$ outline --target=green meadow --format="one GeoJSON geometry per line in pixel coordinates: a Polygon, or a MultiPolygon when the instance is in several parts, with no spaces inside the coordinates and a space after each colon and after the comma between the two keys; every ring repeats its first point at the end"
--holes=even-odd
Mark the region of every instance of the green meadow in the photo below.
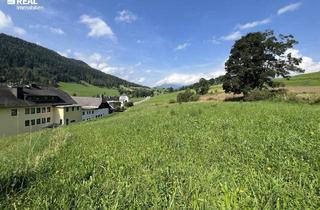
{"type": "Polygon", "coordinates": [[[289,80],[285,79],[277,79],[277,81],[282,82],[287,86],[293,86],[291,87],[300,86],[320,86],[320,72],[317,72],[313,73],[303,74],[291,77],[289,80]]]}
{"type": "Polygon", "coordinates": [[[91,97],[95,97],[98,95],[114,96],[119,95],[119,94],[118,90],[109,88],[102,87],[98,87],[85,82],[79,83],[69,83],[61,82],[57,85],[59,85],[59,89],[60,89],[66,92],[70,95],[72,96],[77,95],[75,96],[91,97]]]}
{"type": "Polygon", "coordinates": [[[9,209],[163,209],[318,209],[320,205],[319,183],[320,169],[320,106],[315,105],[268,102],[215,102],[176,104],[170,104],[168,100],[176,98],[176,94],[167,94],[155,97],[120,114],[115,114],[100,120],[82,123],[50,130],[0,139],[0,209],[9,209]]]}

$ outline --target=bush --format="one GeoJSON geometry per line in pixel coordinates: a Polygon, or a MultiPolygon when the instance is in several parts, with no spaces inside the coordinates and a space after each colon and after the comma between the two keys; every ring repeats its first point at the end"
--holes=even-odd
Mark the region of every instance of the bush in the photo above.
{"type": "Polygon", "coordinates": [[[195,94],[194,92],[189,89],[185,91],[178,94],[177,97],[177,102],[181,103],[184,102],[197,101],[199,99],[199,95],[195,94]]]}
{"type": "Polygon", "coordinates": [[[176,103],[176,100],[174,99],[170,99],[169,102],[171,104],[176,103]]]}
{"type": "Polygon", "coordinates": [[[131,101],[127,102],[125,102],[124,105],[126,107],[130,107],[134,106],[134,103],[131,101]]]}
{"type": "Polygon", "coordinates": [[[244,97],[244,100],[247,101],[256,101],[261,100],[278,99],[282,99],[287,97],[287,92],[285,89],[269,90],[267,89],[261,90],[256,89],[251,91],[250,90],[249,94],[244,97]]]}

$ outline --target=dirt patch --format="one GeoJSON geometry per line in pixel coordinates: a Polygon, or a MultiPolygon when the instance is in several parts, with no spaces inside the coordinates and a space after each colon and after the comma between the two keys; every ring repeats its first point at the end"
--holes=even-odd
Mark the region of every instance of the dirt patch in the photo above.
{"type": "Polygon", "coordinates": [[[217,94],[213,94],[205,95],[200,97],[199,101],[209,101],[213,100],[218,101],[227,101],[225,100],[229,101],[236,100],[243,97],[243,95],[241,94],[236,95],[228,93],[229,94],[225,93],[219,93],[217,94]]]}
{"type": "Polygon", "coordinates": [[[320,94],[320,86],[311,86],[309,87],[286,87],[287,90],[292,93],[316,93],[320,94]]]}

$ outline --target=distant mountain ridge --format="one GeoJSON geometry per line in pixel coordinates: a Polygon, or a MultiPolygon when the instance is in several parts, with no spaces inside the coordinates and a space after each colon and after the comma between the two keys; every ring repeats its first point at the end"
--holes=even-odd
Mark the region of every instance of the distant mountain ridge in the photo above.
{"type": "Polygon", "coordinates": [[[55,84],[59,82],[76,82],[85,81],[95,86],[114,87],[118,87],[121,85],[142,87],[140,85],[133,83],[95,69],[89,66],[89,65],[82,61],[64,57],[54,51],[26,41],[1,33],[0,36],[0,80],[14,82],[34,82],[42,84],[55,84]]]}

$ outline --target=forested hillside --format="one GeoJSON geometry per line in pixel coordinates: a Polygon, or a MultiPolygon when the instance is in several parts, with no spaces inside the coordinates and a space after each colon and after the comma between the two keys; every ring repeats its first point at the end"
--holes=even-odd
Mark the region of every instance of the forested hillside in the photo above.
{"type": "Polygon", "coordinates": [[[93,85],[108,87],[119,87],[120,85],[129,86],[140,86],[135,84],[92,68],[82,61],[77,60],[64,57],[53,51],[35,44],[27,42],[23,40],[3,34],[0,34],[0,80],[15,82],[34,82],[44,84],[55,84],[58,82],[76,82],[85,81],[93,85]]]}

